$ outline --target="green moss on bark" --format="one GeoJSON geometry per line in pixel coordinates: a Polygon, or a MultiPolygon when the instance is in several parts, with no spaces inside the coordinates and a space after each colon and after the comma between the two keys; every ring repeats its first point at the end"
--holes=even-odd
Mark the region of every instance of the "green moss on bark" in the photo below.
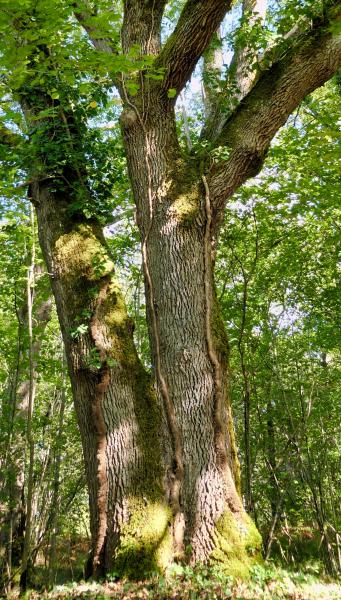
{"type": "Polygon", "coordinates": [[[114,265],[108,254],[100,232],[97,232],[95,227],[90,224],[80,223],[70,232],[61,236],[57,241],[55,247],[55,257],[56,263],[62,266],[64,276],[75,282],[80,278],[86,278],[89,282],[94,282],[112,273],[114,269],[114,265]]]}
{"type": "Polygon", "coordinates": [[[175,215],[178,222],[182,225],[187,227],[191,225],[194,221],[198,215],[199,211],[199,199],[197,190],[195,189],[181,195],[176,198],[171,207],[171,212],[175,215]]]}
{"type": "Polygon", "coordinates": [[[201,198],[200,189],[198,183],[200,179],[197,169],[187,161],[180,159],[176,161],[174,171],[171,175],[171,186],[167,195],[171,201],[170,212],[176,219],[179,224],[184,227],[190,227],[195,221],[199,215],[201,203],[201,198]]]}
{"type": "Polygon", "coordinates": [[[172,516],[169,508],[164,502],[150,502],[135,498],[131,498],[129,502],[130,517],[128,523],[124,525],[122,529],[119,548],[116,553],[114,565],[115,571],[122,577],[126,577],[130,579],[140,579],[150,576],[156,572],[163,572],[172,561],[173,547],[170,525],[172,516]]]}
{"type": "Polygon", "coordinates": [[[261,552],[262,539],[256,527],[250,517],[245,513],[237,519],[233,514],[227,509],[217,522],[215,534],[216,540],[216,547],[211,556],[213,562],[219,563],[221,570],[228,575],[240,578],[246,578],[248,577],[251,566],[262,561],[261,552]]]}

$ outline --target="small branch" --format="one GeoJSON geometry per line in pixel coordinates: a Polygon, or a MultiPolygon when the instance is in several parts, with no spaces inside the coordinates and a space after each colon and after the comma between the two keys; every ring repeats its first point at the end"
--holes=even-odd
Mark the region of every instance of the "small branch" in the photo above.
{"type": "MultiPolygon", "coordinates": [[[[251,48],[247,41],[242,45],[237,43],[232,60],[226,75],[226,81],[221,82],[224,86],[228,85],[229,93],[227,105],[224,110],[221,109],[222,99],[222,93],[211,94],[212,98],[210,109],[206,119],[201,136],[203,139],[212,140],[217,138],[237,103],[241,101],[251,89],[255,81],[257,74],[257,68],[252,64],[257,62],[257,49],[251,48]]],[[[246,21],[249,30],[259,24],[263,24],[266,16],[267,0],[243,0],[242,7],[243,12],[242,17],[242,23],[238,31],[242,31],[246,21]]]]}
{"type": "Polygon", "coordinates": [[[212,229],[212,216],[210,198],[210,192],[206,177],[202,174],[202,179],[205,192],[205,206],[206,220],[204,244],[204,282],[206,311],[205,312],[205,329],[208,354],[213,373],[214,405],[214,437],[218,468],[222,471],[225,480],[226,490],[228,495],[227,499],[230,509],[238,513],[242,508],[240,498],[236,491],[228,461],[226,445],[226,441],[224,437],[224,428],[222,420],[224,401],[223,376],[220,361],[215,346],[212,331],[212,310],[214,301],[212,291],[212,245],[211,241],[212,229]]]}
{"type": "Polygon", "coordinates": [[[221,27],[219,27],[214,37],[213,36],[211,45],[204,55],[203,68],[203,96],[206,120],[209,121],[218,108],[216,104],[219,104],[219,86],[223,65],[223,57],[221,37],[221,27]]]}
{"type": "Polygon", "coordinates": [[[92,19],[96,15],[86,0],[82,0],[81,7],[79,2],[74,3],[75,8],[74,13],[76,19],[87,33],[93,45],[96,49],[109,54],[117,53],[115,43],[111,39],[104,36],[101,38],[101,32],[96,25],[93,24],[92,19]]]}
{"type": "Polygon", "coordinates": [[[189,126],[187,113],[185,104],[185,100],[183,92],[180,93],[181,107],[183,120],[184,130],[185,135],[188,149],[190,152],[192,149],[192,142],[191,142],[189,126]]]}

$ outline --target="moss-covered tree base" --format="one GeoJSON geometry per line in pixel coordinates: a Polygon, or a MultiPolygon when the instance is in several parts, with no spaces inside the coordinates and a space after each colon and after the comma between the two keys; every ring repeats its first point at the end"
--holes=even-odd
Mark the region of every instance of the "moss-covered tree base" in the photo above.
{"type": "MultiPolygon", "coordinates": [[[[159,573],[165,573],[174,560],[172,535],[171,531],[172,515],[168,506],[161,501],[151,501],[131,498],[129,502],[130,520],[123,526],[119,547],[116,552],[114,563],[114,571],[119,577],[134,580],[145,579],[159,573]]],[[[214,535],[216,546],[208,561],[209,566],[216,567],[225,575],[243,579],[247,579],[250,573],[250,569],[253,565],[262,563],[261,549],[262,541],[260,534],[250,517],[245,512],[237,518],[227,509],[217,522],[214,535]]]]}
{"type": "Polygon", "coordinates": [[[151,501],[132,498],[129,501],[129,510],[130,516],[129,520],[122,528],[119,548],[116,552],[114,567],[115,571],[119,576],[134,580],[144,579],[158,572],[163,573],[172,560],[173,546],[171,531],[171,524],[172,516],[169,507],[161,501],[151,501]]]}
{"type": "Polygon", "coordinates": [[[227,509],[217,522],[215,535],[216,539],[216,547],[211,556],[211,562],[219,565],[223,573],[238,578],[248,578],[250,567],[256,564],[262,562],[261,549],[262,543],[262,539],[255,525],[249,516],[245,513],[241,514],[238,519],[227,509]]]}

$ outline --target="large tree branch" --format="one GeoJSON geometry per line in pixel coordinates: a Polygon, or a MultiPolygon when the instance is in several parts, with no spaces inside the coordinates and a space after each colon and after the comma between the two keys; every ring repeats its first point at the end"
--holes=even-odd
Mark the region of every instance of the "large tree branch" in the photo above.
{"type": "MultiPolygon", "coordinates": [[[[248,42],[236,46],[234,53],[227,75],[226,81],[220,83],[211,95],[210,110],[206,115],[206,119],[201,136],[202,139],[206,139],[210,141],[216,139],[221,132],[223,126],[232,110],[241,99],[245,97],[250,90],[256,78],[256,68],[252,65],[257,59],[257,50],[248,42]],[[231,95],[228,99],[228,104],[222,111],[222,95],[219,91],[219,88],[226,88],[226,82],[231,90],[231,95]]],[[[267,0],[243,0],[242,7],[242,24],[238,32],[244,32],[243,39],[245,36],[245,23],[249,30],[263,24],[265,19],[267,6],[267,0]]],[[[217,68],[214,64],[211,67],[205,56],[204,67],[204,78],[207,71],[217,68]]],[[[206,97],[210,97],[209,90],[206,97]]]]}
{"type": "MultiPolygon", "coordinates": [[[[253,176],[260,170],[270,143],[279,128],[284,125],[289,116],[305,97],[332,77],[341,65],[341,35],[331,33],[332,21],[326,21],[298,39],[283,58],[273,64],[260,78],[252,90],[244,99],[225,125],[217,142],[217,147],[224,146],[230,148],[230,156],[228,160],[219,162],[212,165],[209,176],[212,199],[217,219],[219,222],[226,201],[249,177],[253,176]]],[[[341,3],[337,2],[334,8],[334,22],[341,17],[341,3]]]]}
{"type": "Polygon", "coordinates": [[[170,36],[155,62],[155,68],[165,69],[164,89],[174,88],[179,93],[190,77],[199,59],[208,46],[213,35],[216,30],[231,6],[232,0],[187,0],[187,1],[174,31],[170,36]]]}
{"type": "Polygon", "coordinates": [[[122,29],[122,43],[123,51],[127,53],[132,47],[136,45],[140,47],[141,55],[146,54],[155,55],[160,51],[161,45],[161,20],[167,0],[124,0],[124,17],[122,29]]]}
{"type": "MultiPolygon", "coordinates": [[[[236,85],[238,90],[236,95],[239,101],[248,94],[251,88],[255,77],[255,69],[251,67],[257,56],[257,50],[247,44],[240,47],[236,48],[235,53],[230,66],[230,76],[235,78],[236,85]]],[[[243,0],[243,17],[248,20],[248,27],[252,28],[257,25],[263,25],[266,17],[267,0],[243,0]]]]}

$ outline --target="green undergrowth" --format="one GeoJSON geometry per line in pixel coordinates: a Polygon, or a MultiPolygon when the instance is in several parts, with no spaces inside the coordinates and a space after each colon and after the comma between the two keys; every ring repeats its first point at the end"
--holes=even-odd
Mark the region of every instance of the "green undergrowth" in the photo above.
{"type": "Polygon", "coordinates": [[[341,586],[338,582],[325,579],[301,572],[285,570],[270,563],[263,565],[256,565],[251,568],[251,574],[248,580],[237,579],[224,574],[217,566],[211,568],[200,566],[193,569],[187,566],[175,565],[169,570],[166,577],[156,576],[144,581],[131,582],[123,581],[116,581],[115,573],[104,582],[100,583],[90,582],[71,583],[61,586],[56,586],[51,592],[30,592],[25,596],[33,600],[44,597],[48,600],[65,599],[92,599],[103,600],[107,598],[126,599],[163,599],[192,600],[196,599],[215,600],[277,600],[281,599],[294,600],[341,600],[341,586]]]}

